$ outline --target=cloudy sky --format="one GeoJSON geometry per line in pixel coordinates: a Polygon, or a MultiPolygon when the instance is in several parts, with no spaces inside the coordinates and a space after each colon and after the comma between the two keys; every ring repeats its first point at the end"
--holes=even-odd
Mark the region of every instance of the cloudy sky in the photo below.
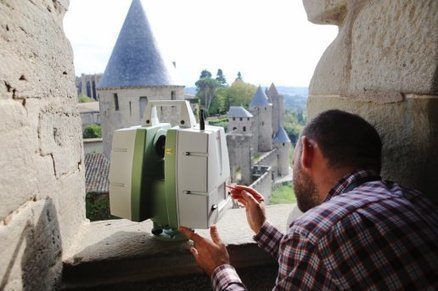
{"type": "MultiPolygon", "coordinates": [[[[307,21],[306,14],[301,0],[141,0],[144,7],[155,37],[161,48],[164,56],[170,61],[176,61],[178,73],[187,86],[193,86],[203,69],[207,69],[215,76],[218,68],[222,69],[228,81],[232,82],[240,71],[245,81],[258,85],[267,86],[273,81],[276,85],[299,86],[308,86],[314,69],[325,48],[330,44],[337,34],[337,27],[316,25],[307,21]]],[[[104,71],[132,0],[70,0],[70,6],[64,20],[65,31],[72,44],[74,53],[76,74],[87,73],[99,73],[104,71]]]]}

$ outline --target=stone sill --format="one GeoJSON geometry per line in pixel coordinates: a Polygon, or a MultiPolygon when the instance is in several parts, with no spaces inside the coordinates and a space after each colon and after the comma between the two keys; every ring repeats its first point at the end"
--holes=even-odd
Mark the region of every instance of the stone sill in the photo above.
{"type": "MultiPolygon", "coordinates": [[[[176,276],[197,275],[202,274],[188,250],[188,242],[166,242],[155,239],[151,234],[152,222],[148,220],[140,223],[124,220],[109,220],[90,223],[84,226],[82,231],[78,235],[75,243],[68,253],[64,253],[63,289],[77,289],[89,287],[168,278],[172,278],[176,276]]],[[[227,212],[217,224],[218,229],[222,239],[227,246],[232,263],[237,268],[243,268],[267,265],[275,266],[275,260],[258,247],[252,239],[253,234],[247,223],[244,209],[232,209],[227,212]]],[[[284,204],[267,206],[266,210],[269,221],[283,231],[285,231],[288,217],[296,205],[284,204]]],[[[209,237],[209,230],[197,230],[202,236],[209,237]]]]}

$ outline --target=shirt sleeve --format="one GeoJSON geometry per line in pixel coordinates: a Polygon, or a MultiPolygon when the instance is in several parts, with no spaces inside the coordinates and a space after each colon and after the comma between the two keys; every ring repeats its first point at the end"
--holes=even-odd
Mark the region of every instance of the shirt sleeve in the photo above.
{"type": "Polygon", "coordinates": [[[328,275],[327,271],[318,253],[317,248],[312,244],[306,236],[298,233],[292,233],[286,236],[282,241],[279,249],[280,253],[278,261],[279,265],[278,273],[274,290],[316,290],[325,289],[329,290],[333,289],[337,289],[328,275]]]}
{"type": "Polygon", "coordinates": [[[267,221],[265,221],[260,230],[254,237],[254,239],[260,247],[268,253],[277,260],[278,260],[280,242],[285,235],[267,221]]]}
{"type": "Polygon", "coordinates": [[[213,290],[218,291],[235,291],[248,290],[242,282],[234,268],[228,264],[223,264],[215,269],[211,276],[212,283],[213,287],[213,290]]]}

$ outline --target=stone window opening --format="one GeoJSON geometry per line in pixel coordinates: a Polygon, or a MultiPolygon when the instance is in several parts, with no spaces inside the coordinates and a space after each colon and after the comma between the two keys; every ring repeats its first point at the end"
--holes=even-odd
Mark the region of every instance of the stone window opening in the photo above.
{"type": "Polygon", "coordinates": [[[130,116],[132,116],[132,105],[130,100],[129,102],[129,106],[130,116]]]}
{"type": "Polygon", "coordinates": [[[243,132],[246,132],[246,126],[243,126],[243,132]]]}
{"type": "Polygon", "coordinates": [[[119,111],[119,105],[118,94],[116,93],[114,93],[114,101],[115,111],[119,111]]]}
{"type": "Polygon", "coordinates": [[[176,100],[176,92],[172,90],[171,93],[171,100],[176,100]]]}
{"type": "Polygon", "coordinates": [[[147,105],[148,101],[148,97],[146,96],[141,96],[139,99],[139,116],[140,120],[143,119],[144,115],[144,111],[147,105]]]}

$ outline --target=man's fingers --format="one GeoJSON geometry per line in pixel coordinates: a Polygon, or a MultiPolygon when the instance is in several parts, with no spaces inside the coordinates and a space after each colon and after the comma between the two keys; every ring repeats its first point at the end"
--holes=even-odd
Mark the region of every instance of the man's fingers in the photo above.
{"type": "Polygon", "coordinates": [[[198,243],[204,240],[205,239],[194,232],[190,229],[186,227],[182,226],[180,226],[178,230],[190,239],[195,242],[198,243]]]}
{"type": "Polygon", "coordinates": [[[219,234],[215,225],[212,225],[210,228],[210,234],[212,239],[215,244],[222,244],[222,242],[220,238],[219,234]]]}
{"type": "Polygon", "coordinates": [[[192,253],[195,258],[196,259],[198,255],[199,254],[197,249],[193,247],[191,247],[190,250],[191,254],[192,253]]]}
{"type": "Polygon", "coordinates": [[[254,196],[245,190],[244,189],[241,193],[242,196],[244,200],[248,203],[254,204],[258,204],[259,203],[254,196]]]}
{"type": "Polygon", "coordinates": [[[261,202],[264,201],[264,197],[254,189],[250,187],[242,185],[236,185],[234,189],[234,191],[239,192],[241,192],[245,190],[248,194],[254,197],[257,202],[261,202]]]}

